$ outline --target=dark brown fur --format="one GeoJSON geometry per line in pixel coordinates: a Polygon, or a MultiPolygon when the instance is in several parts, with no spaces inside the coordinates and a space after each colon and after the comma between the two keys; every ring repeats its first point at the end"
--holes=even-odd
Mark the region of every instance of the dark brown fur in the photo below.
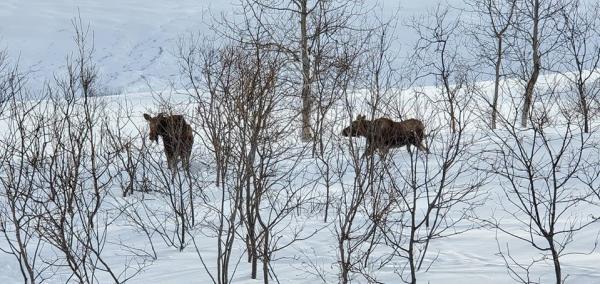
{"type": "Polygon", "coordinates": [[[193,132],[191,126],[187,123],[182,115],[168,115],[161,113],[154,117],[144,113],[144,118],[148,121],[150,130],[149,137],[150,141],[158,141],[158,136],[161,136],[163,141],[164,149],[167,159],[168,168],[174,173],[179,159],[181,159],[184,167],[189,172],[189,163],[193,142],[193,132]]]}
{"type": "Polygon", "coordinates": [[[360,136],[367,138],[367,148],[365,154],[370,156],[377,148],[383,154],[387,153],[389,148],[393,148],[405,146],[409,150],[409,145],[413,145],[420,150],[428,153],[428,149],[423,145],[423,141],[425,134],[424,124],[418,119],[408,119],[400,122],[396,122],[387,118],[380,118],[373,120],[366,120],[364,116],[359,115],[355,121],[348,127],[342,130],[342,135],[347,137],[351,136],[355,137],[360,136]]]}

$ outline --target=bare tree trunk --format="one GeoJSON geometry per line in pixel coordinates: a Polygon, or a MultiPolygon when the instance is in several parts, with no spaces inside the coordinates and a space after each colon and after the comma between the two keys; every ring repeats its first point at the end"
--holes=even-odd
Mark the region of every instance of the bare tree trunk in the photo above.
{"type": "Polygon", "coordinates": [[[345,228],[340,229],[341,235],[338,241],[338,251],[340,255],[339,259],[341,263],[340,264],[340,283],[344,284],[348,283],[349,269],[348,265],[348,261],[346,261],[346,255],[345,242],[348,240],[345,237],[346,232],[345,228]]]}
{"type": "Polygon", "coordinates": [[[540,6],[540,0],[535,0],[533,8],[533,15],[532,19],[533,23],[532,38],[532,51],[533,69],[528,82],[526,88],[524,96],[524,102],[522,111],[521,122],[521,127],[527,127],[527,123],[531,109],[533,100],[533,94],[536,83],[540,72],[541,64],[541,59],[539,47],[539,30],[540,12],[539,14],[540,6]]]}
{"type": "Polygon", "coordinates": [[[445,70],[445,66],[444,54],[446,43],[444,42],[442,50],[441,59],[442,65],[444,69],[442,70],[441,75],[448,104],[448,113],[450,117],[450,128],[452,133],[456,133],[456,119],[455,108],[456,100],[455,95],[456,97],[456,91],[452,90],[450,86],[449,79],[450,73],[445,70]]]}
{"type": "Polygon", "coordinates": [[[503,39],[501,34],[498,38],[497,53],[497,59],[495,65],[495,72],[494,93],[492,105],[491,124],[491,129],[496,129],[497,120],[498,112],[499,87],[500,80],[501,74],[500,75],[501,69],[502,59],[503,39]]]}
{"type": "Polygon", "coordinates": [[[301,0],[300,3],[301,6],[300,21],[301,36],[300,41],[301,46],[302,76],[302,84],[303,84],[301,93],[302,107],[301,113],[302,115],[302,141],[310,141],[312,138],[312,133],[310,120],[311,110],[310,67],[310,60],[308,52],[308,45],[307,22],[308,13],[307,6],[307,0],[301,0]]]}
{"type": "Polygon", "coordinates": [[[408,261],[410,266],[411,280],[410,284],[416,284],[417,282],[416,273],[417,269],[415,265],[416,260],[415,257],[415,241],[416,243],[415,236],[416,231],[415,229],[417,226],[415,218],[414,208],[416,208],[417,204],[417,200],[416,189],[413,192],[413,200],[412,204],[413,208],[411,211],[411,228],[409,244],[408,251],[408,261]]]}
{"type": "Polygon", "coordinates": [[[582,81],[581,77],[579,78],[578,87],[578,92],[579,94],[581,111],[583,116],[584,122],[584,131],[585,133],[589,133],[589,104],[587,100],[583,79],[582,81]]]}
{"type": "MultiPolygon", "coordinates": [[[[246,214],[247,234],[248,260],[251,264],[251,278],[256,280],[257,276],[257,267],[258,251],[256,242],[255,221],[255,212],[253,212],[254,207],[252,204],[254,198],[251,197],[251,192],[250,179],[251,178],[247,177],[246,192],[246,214]]],[[[246,165],[247,167],[251,167],[251,165],[246,165]]]]}
{"type": "Polygon", "coordinates": [[[561,284],[562,283],[561,272],[561,267],[559,258],[559,254],[557,251],[555,245],[554,247],[554,242],[553,237],[549,237],[548,240],[550,249],[552,253],[553,262],[556,281],[557,284],[561,284]]]}
{"type": "Polygon", "coordinates": [[[269,234],[267,231],[264,236],[263,245],[263,278],[264,284],[268,284],[269,282],[269,261],[270,263],[269,254],[269,234]]]}
{"type": "MultiPolygon", "coordinates": [[[[493,0],[485,0],[482,2],[475,2],[473,3],[475,7],[485,6],[486,7],[479,8],[482,14],[486,14],[489,18],[490,31],[495,41],[495,58],[494,67],[495,71],[494,82],[494,92],[492,102],[490,129],[497,129],[498,109],[498,102],[500,94],[500,85],[503,57],[505,52],[504,47],[505,34],[512,25],[515,17],[515,11],[517,4],[517,0],[512,0],[508,3],[499,3],[493,0]],[[504,11],[503,8],[504,4],[510,5],[506,7],[509,11],[504,11]]],[[[485,51],[485,46],[482,46],[485,51]]]]}

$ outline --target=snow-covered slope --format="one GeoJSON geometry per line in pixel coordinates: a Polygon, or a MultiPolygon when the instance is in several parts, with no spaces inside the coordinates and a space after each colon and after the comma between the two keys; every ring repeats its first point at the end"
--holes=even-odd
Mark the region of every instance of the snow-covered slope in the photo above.
{"type": "MultiPolygon", "coordinates": [[[[459,235],[435,241],[431,245],[428,260],[436,259],[432,267],[416,274],[421,283],[508,283],[512,281],[507,272],[506,265],[497,252],[509,245],[512,258],[525,262],[537,256],[538,252],[526,244],[495,230],[487,228],[478,228],[459,235]]],[[[272,268],[282,283],[317,283],[324,280],[331,284],[337,282],[335,219],[327,223],[323,223],[321,214],[303,220],[303,231],[307,233],[317,232],[314,236],[278,252],[272,268]],[[317,270],[324,279],[316,275],[317,270]]],[[[165,244],[159,237],[155,236],[154,243],[158,259],[152,261],[137,275],[128,282],[133,283],[210,283],[210,278],[205,271],[193,246],[189,245],[183,252],[165,244]]],[[[577,234],[567,252],[586,253],[569,255],[562,258],[562,267],[571,283],[598,283],[600,272],[596,265],[600,260],[600,253],[594,251],[587,253],[593,248],[600,229],[600,224],[596,223],[577,234]]],[[[104,259],[116,269],[126,267],[132,256],[132,251],[123,250],[122,243],[131,248],[143,249],[150,253],[150,248],[146,237],[130,223],[127,218],[121,217],[108,228],[106,246],[103,253],[104,259]]],[[[156,111],[160,103],[149,92],[98,98],[108,104],[108,109],[115,112],[112,121],[116,122],[118,111],[126,110],[131,119],[124,127],[134,134],[147,131],[146,124],[142,116],[143,112],[156,111]]],[[[522,224],[500,211],[503,186],[501,180],[493,180],[481,189],[489,199],[476,210],[478,219],[490,221],[492,217],[501,219],[505,230],[518,232],[522,224]]],[[[145,203],[149,206],[140,213],[154,207],[157,212],[169,211],[160,193],[137,193],[125,198],[121,197],[119,189],[115,188],[113,193],[106,200],[106,208],[116,211],[145,203]]],[[[214,267],[216,249],[215,245],[216,239],[204,228],[193,233],[197,246],[209,268],[214,267]]],[[[241,258],[241,262],[235,274],[234,283],[261,283],[262,279],[250,280],[250,267],[245,261],[243,242],[238,241],[234,248],[232,266],[241,258]]],[[[21,279],[14,258],[3,253],[0,257],[0,265],[3,269],[0,278],[1,283],[19,283],[21,279]]],[[[373,272],[383,283],[398,283],[397,262],[393,262],[373,272]]],[[[548,260],[535,266],[531,273],[543,283],[552,282],[552,262],[548,260]]],[[[193,108],[189,108],[189,97],[182,94],[175,94],[167,98],[178,111],[194,116],[193,108]]],[[[596,205],[581,205],[577,211],[586,214],[598,215],[600,210],[596,205]]],[[[408,155],[404,149],[392,151],[394,160],[402,163],[408,155]]],[[[197,174],[202,174],[203,162],[198,156],[193,162],[192,169],[197,174]]],[[[209,200],[218,196],[218,188],[208,186],[203,188],[209,196],[209,200]]],[[[62,283],[67,279],[59,273],[48,279],[48,283],[62,283]]],[[[431,145],[433,154],[429,159],[435,159],[443,145],[431,145]]],[[[162,155],[160,146],[154,144],[149,146],[159,159],[162,155]]],[[[108,283],[112,281],[105,275],[99,274],[101,282],[108,283]]],[[[340,192],[333,188],[334,204],[340,192]]],[[[469,128],[469,133],[474,134],[484,130],[469,128]]],[[[357,222],[362,222],[365,216],[357,216],[357,222]]],[[[309,167],[307,172],[316,172],[315,167],[309,167]]],[[[592,139],[600,141],[600,137],[595,133],[592,139]]],[[[196,144],[198,152],[202,149],[202,145],[196,144]]],[[[473,224],[464,223],[459,226],[469,226],[473,224]]],[[[0,241],[0,246],[6,245],[5,241],[0,241]]],[[[344,182],[352,183],[351,177],[344,182]]],[[[316,187],[317,192],[324,188],[316,187]]],[[[205,212],[199,207],[199,212],[205,212]]]]}
{"type": "Polygon", "coordinates": [[[34,0],[6,0],[0,2],[0,46],[7,48],[13,57],[19,56],[22,67],[27,70],[31,69],[38,78],[50,79],[53,73],[65,64],[65,57],[73,48],[73,28],[71,21],[80,14],[84,23],[89,23],[92,31],[95,45],[95,58],[103,74],[106,85],[115,90],[129,92],[147,89],[147,81],[156,86],[164,87],[168,80],[174,80],[177,68],[175,59],[171,56],[176,46],[176,38],[191,32],[206,32],[205,19],[209,8],[218,13],[223,6],[230,5],[225,1],[196,1],[190,0],[178,1],[110,0],[106,1],[84,0],[56,1],[34,0]]]}
{"type": "MultiPolygon", "coordinates": [[[[238,2],[234,0],[215,1],[203,0],[173,0],[157,1],[135,0],[57,0],[53,1],[39,0],[2,0],[0,4],[0,49],[7,48],[13,58],[19,57],[22,69],[34,71],[37,80],[31,83],[39,87],[65,64],[65,58],[73,49],[73,28],[71,21],[80,14],[84,23],[89,23],[95,42],[95,58],[102,73],[104,84],[114,92],[135,92],[148,90],[148,84],[155,88],[165,88],[170,80],[177,80],[177,63],[173,55],[177,47],[176,42],[179,37],[192,33],[209,34],[208,24],[213,16],[218,18],[222,12],[231,12],[238,2]]],[[[377,5],[374,11],[385,16],[399,16],[400,22],[407,20],[412,16],[427,12],[438,1],[399,1],[388,0],[382,1],[368,0],[369,5],[377,5]]],[[[398,25],[398,36],[403,41],[398,43],[403,47],[411,46],[414,36],[406,26],[398,25]]],[[[448,2],[456,6],[461,0],[453,0],[448,2]]]]}

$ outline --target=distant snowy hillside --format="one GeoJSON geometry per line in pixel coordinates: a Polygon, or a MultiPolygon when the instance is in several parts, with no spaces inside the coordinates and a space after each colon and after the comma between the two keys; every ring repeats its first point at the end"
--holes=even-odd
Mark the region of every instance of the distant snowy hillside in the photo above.
{"type": "MultiPolygon", "coordinates": [[[[64,65],[67,54],[73,50],[73,28],[70,21],[79,14],[84,22],[89,22],[95,38],[95,58],[107,87],[114,91],[121,92],[148,91],[148,84],[156,88],[168,87],[168,82],[178,79],[176,59],[172,55],[176,48],[176,42],[179,37],[191,33],[210,33],[207,23],[213,15],[231,11],[237,1],[183,0],[150,1],[142,0],[2,0],[0,4],[0,49],[7,48],[13,58],[19,56],[21,65],[24,69],[33,71],[36,76],[36,82],[31,82],[39,87],[44,79],[51,79],[53,74],[64,65]]],[[[368,4],[376,5],[375,12],[387,16],[398,15],[401,21],[428,11],[438,1],[432,0],[420,1],[368,0],[368,4]]],[[[406,46],[413,37],[406,27],[399,26],[398,44],[406,46]]],[[[459,0],[447,1],[452,4],[461,3],[459,0]]]]}
{"type": "Polygon", "coordinates": [[[50,78],[59,67],[64,65],[66,56],[73,48],[71,20],[80,13],[84,22],[88,22],[94,35],[96,49],[95,54],[97,64],[103,74],[106,85],[117,90],[132,91],[147,89],[147,82],[158,86],[176,78],[177,67],[175,59],[170,55],[176,46],[176,38],[190,32],[206,32],[207,29],[203,22],[208,15],[207,10],[212,7],[217,12],[224,1],[197,1],[193,0],[175,1],[116,0],[100,1],[89,0],[85,1],[5,0],[0,2],[0,46],[7,47],[12,56],[20,55],[20,62],[24,69],[30,69],[40,78],[50,78]]]}

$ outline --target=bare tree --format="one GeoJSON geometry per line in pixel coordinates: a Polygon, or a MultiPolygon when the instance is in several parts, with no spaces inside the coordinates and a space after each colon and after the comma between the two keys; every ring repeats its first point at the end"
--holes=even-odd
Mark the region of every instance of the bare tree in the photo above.
{"type": "Polygon", "coordinates": [[[282,53],[264,47],[266,32],[259,27],[254,30],[254,24],[248,21],[240,41],[216,47],[199,44],[193,38],[180,44],[179,55],[183,74],[189,86],[189,94],[198,104],[198,123],[203,126],[199,129],[202,142],[209,151],[215,164],[217,183],[222,192],[218,206],[208,205],[210,218],[204,223],[217,237],[218,247],[217,271],[210,270],[204,262],[203,253],[198,252],[204,267],[215,283],[227,283],[231,280],[232,248],[237,237],[241,234],[246,247],[248,260],[251,266],[251,278],[257,279],[261,262],[264,283],[277,276],[270,263],[275,260],[275,253],[310,236],[310,232],[304,236],[302,223],[296,224],[292,221],[299,217],[294,214],[310,196],[301,194],[305,184],[302,182],[300,164],[306,152],[306,147],[297,147],[289,140],[295,115],[290,117],[288,90],[292,89],[288,80],[282,80],[286,58],[282,53]],[[291,230],[293,235],[283,240],[283,235],[291,230]],[[240,223],[245,231],[240,232],[240,223]]]}
{"type": "Polygon", "coordinates": [[[598,78],[597,70],[600,62],[600,42],[598,39],[600,36],[599,30],[600,26],[599,11],[600,7],[597,3],[595,6],[587,5],[578,0],[574,0],[566,9],[561,10],[564,23],[564,28],[563,32],[566,50],[568,55],[565,59],[565,68],[568,72],[566,76],[573,86],[577,93],[579,110],[583,116],[583,128],[585,133],[590,133],[590,128],[591,105],[594,101],[600,91],[591,84],[598,78]]]}
{"type": "MultiPolygon", "coordinates": [[[[236,146],[236,141],[233,133],[236,112],[235,105],[235,99],[240,87],[239,61],[243,58],[243,54],[237,46],[217,46],[203,45],[195,37],[180,40],[178,57],[183,76],[187,85],[188,94],[197,105],[197,115],[194,120],[199,127],[198,132],[201,142],[211,155],[216,177],[216,185],[219,189],[218,203],[212,206],[209,201],[205,205],[209,211],[201,226],[208,228],[213,232],[217,245],[216,271],[212,271],[208,268],[203,255],[196,244],[192,236],[198,255],[205,269],[214,283],[230,283],[236,269],[230,267],[235,256],[233,249],[241,226],[243,198],[243,179],[236,170],[237,166],[233,151],[236,146]]],[[[241,255],[235,265],[236,268],[241,259],[241,255]]]]}
{"type": "MultiPolygon", "coordinates": [[[[115,217],[113,210],[105,201],[112,191],[115,174],[114,166],[115,154],[114,149],[103,142],[114,132],[110,130],[109,113],[104,102],[94,97],[101,93],[98,81],[98,73],[93,60],[94,47],[89,26],[85,26],[80,17],[73,20],[76,53],[67,57],[66,73],[57,73],[54,81],[47,83],[46,87],[31,97],[23,76],[14,69],[6,69],[12,73],[0,75],[3,95],[7,94],[9,110],[6,125],[13,133],[2,137],[0,146],[4,152],[0,161],[2,169],[0,181],[2,204],[0,230],[9,245],[1,249],[17,258],[25,283],[35,283],[53,279],[91,283],[107,279],[117,283],[127,281],[136,275],[145,264],[145,255],[137,251],[121,267],[106,260],[103,251],[109,238],[107,232],[115,217]]],[[[121,245],[131,252],[136,250],[132,245],[121,245]]]]}
{"type": "Polygon", "coordinates": [[[72,272],[71,276],[81,282],[96,282],[96,271],[106,272],[114,282],[120,282],[119,277],[102,257],[102,250],[104,246],[106,230],[111,220],[100,210],[112,179],[109,169],[112,156],[100,143],[103,128],[107,126],[102,104],[92,99],[97,91],[96,83],[97,72],[92,61],[93,46],[88,46],[89,27],[86,28],[79,17],[73,21],[77,53],[67,61],[67,75],[63,78],[56,78],[57,87],[49,97],[50,107],[47,113],[39,118],[49,123],[49,131],[44,138],[51,144],[43,161],[46,165],[36,178],[41,182],[38,186],[42,189],[35,201],[43,208],[40,216],[39,235],[50,245],[62,254],[61,260],[72,272]]]}
{"type": "Polygon", "coordinates": [[[473,0],[466,2],[479,17],[480,21],[473,23],[473,36],[477,44],[475,47],[478,51],[479,57],[494,68],[493,78],[494,84],[493,98],[490,104],[491,108],[491,119],[490,124],[492,129],[496,128],[498,112],[498,102],[500,94],[500,84],[502,79],[505,75],[503,72],[503,63],[507,50],[507,32],[516,20],[516,14],[517,0],[502,1],[490,0],[473,0]],[[483,25],[484,29],[480,28],[483,25]]]}
{"type": "MultiPolygon", "coordinates": [[[[480,150],[475,143],[479,138],[468,130],[473,126],[475,112],[470,109],[472,100],[460,100],[455,105],[456,127],[454,131],[445,129],[443,119],[437,114],[447,112],[438,108],[449,107],[445,104],[432,106],[425,115],[427,129],[427,144],[431,152],[426,155],[417,151],[406,153],[387,162],[385,166],[385,190],[390,199],[390,204],[379,223],[387,244],[392,250],[391,257],[403,259],[407,262],[399,266],[396,273],[405,283],[417,283],[417,271],[428,270],[438,257],[426,258],[434,240],[443,239],[466,232],[475,226],[468,219],[473,215],[472,211],[483,202],[481,189],[488,181],[488,174],[480,172],[474,165],[479,158],[480,150]]],[[[473,97],[472,93],[468,92],[464,97],[473,97]]],[[[418,105],[418,98],[411,103],[418,105]]],[[[436,98],[424,98],[427,100],[436,98]]]]}
{"type": "Polygon", "coordinates": [[[141,153],[141,149],[136,145],[136,141],[140,141],[140,129],[134,128],[135,132],[128,129],[133,123],[133,112],[129,103],[125,99],[112,114],[115,116],[114,122],[106,130],[107,142],[115,153],[115,161],[117,162],[119,171],[118,170],[114,179],[120,181],[120,186],[123,190],[122,194],[123,198],[134,193],[134,190],[139,183],[137,181],[140,173],[141,163],[146,160],[141,153]],[[122,177],[123,173],[127,177],[122,177]]]}
{"type": "MultiPolygon", "coordinates": [[[[563,283],[566,278],[561,262],[562,257],[570,253],[567,248],[574,240],[576,234],[596,222],[598,218],[579,212],[578,205],[592,201],[599,187],[592,177],[598,175],[598,168],[588,166],[597,163],[590,154],[596,146],[594,142],[584,135],[573,114],[566,110],[558,98],[552,103],[547,103],[544,111],[554,116],[554,128],[546,128],[549,121],[530,115],[529,120],[531,127],[528,131],[520,131],[508,120],[501,115],[501,130],[493,131],[493,142],[497,147],[489,153],[490,170],[500,178],[505,186],[501,205],[504,212],[518,222],[518,229],[506,227],[501,218],[488,221],[490,225],[509,236],[528,244],[541,254],[540,258],[535,258],[527,263],[520,263],[512,257],[507,244],[507,250],[501,250],[501,256],[505,259],[511,277],[517,281],[529,284],[531,266],[550,258],[554,271],[554,282],[563,283]]],[[[560,94],[554,92],[553,97],[560,98],[560,94]]]]}
{"type": "Polygon", "coordinates": [[[20,71],[17,64],[11,64],[7,52],[3,50],[0,50],[0,115],[1,115],[5,105],[13,98],[17,96],[22,93],[26,77],[20,71]]]}
{"type": "MultiPolygon", "coordinates": [[[[276,225],[282,222],[303,202],[298,188],[292,187],[297,171],[297,164],[304,150],[290,148],[286,145],[292,120],[286,117],[287,108],[281,107],[286,99],[285,92],[286,84],[280,83],[279,78],[282,66],[278,53],[262,50],[257,39],[255,46],[248,46],[235,63],[239,78],[239,90],[234,98],[235,117],[229,117],[233,122],[234,138],[238,141],[234,149],[234,162],[240,166],[233,169],[240,178],[240,189],[244,193],[243,218],[247,234],[245,238],[248,249],[248,256],[252,266],[251,277],[256,279],[258,261],[262,261],[263,281],[268,284],[272,270],[270,266],[273,252],[278,250],[276,225]],[[284,162],[289,165],[283,167],[284,162]]],[[[299,241],[300,237],[292,237],[291,242],[299,241]]]]}
{"type": "Polygon", "coordinates": [[[350,31],[367,30],[363,22],[359,25],[357,21],[361,12],[361,1],[315,0],[271,0],[267,1],[243,0],[248,6],[250,14],[261,16],[257,19],[261,28],[267,31],[269,35],[261,44],[285,54],[301,75],[302,80],[300,88],[302,128],[301,136],[304,141],[310,141],[313,137],[313,125],[311,121],[315,98],[314,93],[315,83],[319,84],[319,80],[327,79],[321,75],[335,58],[331,58],[332,45],[336,45],[347,37],[350,31]]]}
{"type": "Polygon", "coordinates": [[[3,252],[14,256],[18,263],[24,283],[35,283],[42,282],[49,277],[52,273],[45,273],[52,265],[40,263],[39,251],[45,247],[42,239],[37,236],[36,229],[40,224],[41,207],[34,202],[38,191],[35,180],[36,174],[41,169],[45,148],[45,143],[41,141],[40,137],[44,136],[44,120],[36,120],[36,108],[41,107],[39,103],[24,104],[25,95],[21,88],[16,88],[11,85],[19,81],[12,81],[2,85],[11,90],[18,89],[17,93],[12,93],[10,101],[5,101],[3,107],[7,108],[8,119],[7,131],[11,132],[12,136],[4,137],[1,142],[2,155],[0,165],[2,172],[0,178],[2,203],[0,214],[0,230],[7,244],[7,248],[0,248],[3,252]]]}
{"type": "MultiPolygon", "coordinates": [[[[381,189],[384,179],[382,173],[383,163],[374,155],[364,155],[363,144],[359,139],[351,137],[348,142],[342,141],[332,145],[329,156],[334,159],[328,162],[331,172],[340,182],[341,190],[333,197],[334,221],[337,244],[338,280],[342,283],[350,283],[354,278],[377,283],[377,271],[388,262],[388,258],[380,258],[373,255],[383,243],[379,226],[385,215],[390,202],[387,193],[381,189]]],[[[341,122],[351,122],[356,114],[365,113],[372,117],[385,113],[385,106],[389,104],[395,94],[394,90],[396,75],[392,66],[393,56],[390,52],[391,36],[389,25],[382,25],[366,38],[354,41],[350,44],[347,63],[353,79],[340,86],[343,93],[344,104],[336,108],[336,116],[344,117],[341,122]],[[366,97],[359,95],[361,91],[366,91],[366,97]]],[[[340,135],[339,131],[331,135],[340,135]]]]}
{"type": "Polygon", "coordinates": [[[510,34],[513,41],[511,45],[512,49],[511,53],[517,57],[515,59],[520,69],[517,73],[526,84],[523,93],[523,101],[521,115],[521,126],[526,127],[530,116],[535,98],[536,85],[539,76],[542,71],[551,69],[556,58],[552,58],[551,53],[556,51],[561,43],[560,36],[561,19],[560,14],[566,7],[568,1],[558,0],[543,1],[537,0],[527,0],[518,2],[516,13],[519,20],[515,23],[514,34],[510,34]]]}
{"type": "Polygon", "coordinates": [[[448,19],[452,16],[450,9],[441,5],[437,5],[435,11],[427,17],[423,19],[413,19],[410,26],[419,36],[412,59],[411,65],[415,68],[419,69],[416,79],[428,78],[432,76],[436,83],[439,84],[444,95],[441,102],[447,105],[442,109],[447,112],[449,124],[449,128],[454,132],[457,130],[458,102],[460,100],[459,95],[465,86],[465,81],[469,68],[464,60],[458,50],[459,45],[460,17],[455,20],[448,19]]]}
{"type": "MultiPolygon", "coordinates": [[[[377,34],[373,30],[365,33],[360,33],[365,37],[355,36],[350,36],[342,42],[326,43],[328,50],[323,47],[317,49],[326,54],[325,59],[318,60],[319,67],[314,67],[321,72],[315,72],[316,77],[314,91],[316,106],[314,110],[315,122],[313,126],[314,134],[313,156],[316,161],[316,166],[320,173],[320,177],[316,185],[321,185],[325,187],[325,206],[324,223],[328,222],[331,201],[331,187],[342,177],[337,174],[335,168],[341,157],[339,138],[339,126],[348,120],[348,112],[338,110],[342,102],[352,96],[352,92],[368,84],[362,76],[369,72],[365,70],[378,69],[381,77],[391,80],[392,76],[386,77],[390,71],[388,63],[392,59],[388,58],[389,36],[382,32],[383,39],[381,50],[377,49],[368,53],[370,47],[376,39],[377,34]],[[378,56],[380,51],[386,52],[383,56],[378,56]]],[[[390,86],[389,82],[376,82],[386,86],[379,89],[373,87],[372,97],[379,96],[382,92],[389,91],[390,86]]],[[[381,30],[386,30],[390,27],[384,25],[381,30]]]]}
{"type": "Polygon", "coordinates": [[[155,210],[151,204],[147,204],[143,209],[154,213],[148,215],[155,230],[162,238],[165,243],[181,251],[190,243],[188,239],[189,235],[196,227],[196,210],[194,210],[198,197],[202,192],[201,175],[188,175],[184,170],[176,171],[174,175],[172,170],[166,168],[164,164],[164,160],[157,157],[162,157],[162,150],[160,151],[152,151],[142,156],[148,159],[142,162],[146,170],[145,190],[155,192],[164,203],[169,210],[155,210]]]}

